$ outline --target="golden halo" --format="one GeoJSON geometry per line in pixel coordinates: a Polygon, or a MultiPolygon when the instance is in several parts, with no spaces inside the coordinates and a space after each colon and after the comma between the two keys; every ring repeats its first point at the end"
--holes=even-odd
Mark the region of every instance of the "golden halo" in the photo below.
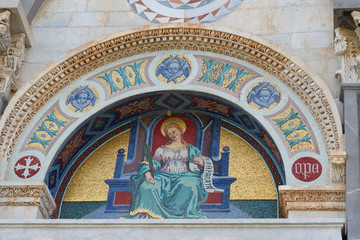
{"type": "Polygon", "coordinates": [[[162,123],[161,128],[161,132],[166,138],[165,129],[166,127],[171,124],[175,124],[181,127],[183,131],[183,134],[186,130],[186,126],[185,122],[181,119],[176,117],[172,117],[167,119],[162,123]]]}

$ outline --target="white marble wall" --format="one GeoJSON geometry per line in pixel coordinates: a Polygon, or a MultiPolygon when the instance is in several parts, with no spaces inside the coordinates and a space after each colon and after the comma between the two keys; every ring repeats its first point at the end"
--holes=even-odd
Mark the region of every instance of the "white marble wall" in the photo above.
{"type": "Polygon", "coordinates": [[[170,221],[154,220],[47,220],[0,220],[0,239],[13,240],[74,240],[103,239],[110,240],[127,239],[131,240],[136,239],[146,240],[159,239],[169,239],[174,240],[183,239],[190,240],[195,239],[214,240],[229,239],[243,240],[266,240],[270,239],[283,240],[316,240],[342,240],[341,231],[345,219],[300,220],[279,219],[275,220],[225,220],[174,220],[170,221]]]}
{"type": "MultiPolygon", "coordinates": [[[[219,25],[230,27],[249,32],[262,37],[288,51],[307,63],[317,73],[326,81],[334,96],[337,96],[340,89],[338,81],[334,77],[334,72],[339,68],[332,45],[333,39],[333,9],[332,0],[244,0],[236,10],[223,18],[213,23],[219,25]]],[[[99,39],[105,36],[125,29],[144,26],[151,23],[135,13],[126,0],[99,0],[46,0],[31,25],[36,44],[29,50],[29,55],[22,75],[18,83],[18,87],[31,79],[34,75],[51,62],[64,58],[71,50],[85,43],[99,39]]]]}

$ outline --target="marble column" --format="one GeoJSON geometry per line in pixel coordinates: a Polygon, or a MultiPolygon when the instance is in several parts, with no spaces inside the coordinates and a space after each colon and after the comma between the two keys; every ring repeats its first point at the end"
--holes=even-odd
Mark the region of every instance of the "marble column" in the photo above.
{"type": "Polygon", "coordinates": [[[359,206],[360,202],[360,145],[359,141],[360,109],[360,82],[356,83],[342,83],[344,110],[344,126],[347,158],[346,163],[346,213],[347,219],[346,230],[348,239],[360,239],[360,210],[359,206]]]}

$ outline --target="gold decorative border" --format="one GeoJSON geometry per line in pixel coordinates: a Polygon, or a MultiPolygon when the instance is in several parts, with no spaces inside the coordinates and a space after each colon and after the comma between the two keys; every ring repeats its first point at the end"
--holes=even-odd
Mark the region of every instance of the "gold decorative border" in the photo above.
{"type": "Polygon", "coordinates": [[[279,191],[280,209],[281,215],[287,218],[289,210],[305,211],[345,211],[345,187],[343,186],[279,186],[279,191]]]}
{"type": "Polygon", "coordinates": [[[45,183],[22,183],[2,182],[0,185],[0,206],[35,206],[39,207],[41,213],[44,219],[50,218],[51,215],[56,206],[55,202],[52,197],[45,183]],[[4,201],[4,197],[6,200],[4,201]]]}
{"type": "Polygon", "coordinates": [[[137,208],[139,209],[137,209],[133,211],[131,211],[129,215],[132,216],[133,216],[139,213],[146,213],[152,217],[152,218],[159,219],[165,219],[160,215],[158,215],[152,212],[151,210],[147,209],[137,208]]]}
{"type": "Polygon", "coordinates": [[[218,30],[208,29],[200,24],[179,24],[173,26],[169,24],[152,29],[148,25],[141,30],[137,29],[131,32],[99,42],[93,43],[93,45],[82,50],[60,63],[34,82],[30,88],[18,92],[12,103],[11,108],[6,111],[2,118],[0,137],[0,152],[4,160],[9,160],[17,142],[25,128],[39,110],[51,99],[64,88],[81,77],[92,71],[115,61],[132,56],[146,53],[167,50],[185,50],[209,52],[220,54],[243,60],[252,64],[268,72],[280,80],[292,90],[304,103],[317,122],[326,146],[328,153],[332,150],[339,150],[341,141],[341,126],[334,101],[326,86],[320,86],[321,79],[314,73],[307,73],[296,63],[277,50],[273,49],[260,42],[267,42],[247,34],[242,32],[243,36],[218,30]],[[315,82],[311,76],[317,78],[315,82]]]}

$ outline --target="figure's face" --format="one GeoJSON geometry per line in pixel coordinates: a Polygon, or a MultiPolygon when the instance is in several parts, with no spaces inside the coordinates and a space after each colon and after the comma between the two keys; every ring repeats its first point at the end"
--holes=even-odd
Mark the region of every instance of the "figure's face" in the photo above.
{"type": "Polygon", "coordinates": [[[271,94],[269,90],[265,89],[264,89],[260,91],[259,94],[259,98],[261,102],[267,102],[270,98],[271,94]]]}
{"type": "Polygon", "coordinates": [[[171,128],[167,129],[166,134],[169,138],[173,141],[180,139],[182,134],[181,131],[176,128],[169,127],[171,128]]]}
{"type": "Polygon", "coordinates": [[[80,104],[85,103],[88,97],[88,95],[86,93],[83,92],[79,93],[76,97],[76,99],[80,104]]]}
{"type": "Polygon", "coordinates": [[[178,71],[180,67],[179,63],[175,62],[171,62],[168,66],[168,68],[169,72],[173,74],[177,72],[178,72],[178,71]]]}

